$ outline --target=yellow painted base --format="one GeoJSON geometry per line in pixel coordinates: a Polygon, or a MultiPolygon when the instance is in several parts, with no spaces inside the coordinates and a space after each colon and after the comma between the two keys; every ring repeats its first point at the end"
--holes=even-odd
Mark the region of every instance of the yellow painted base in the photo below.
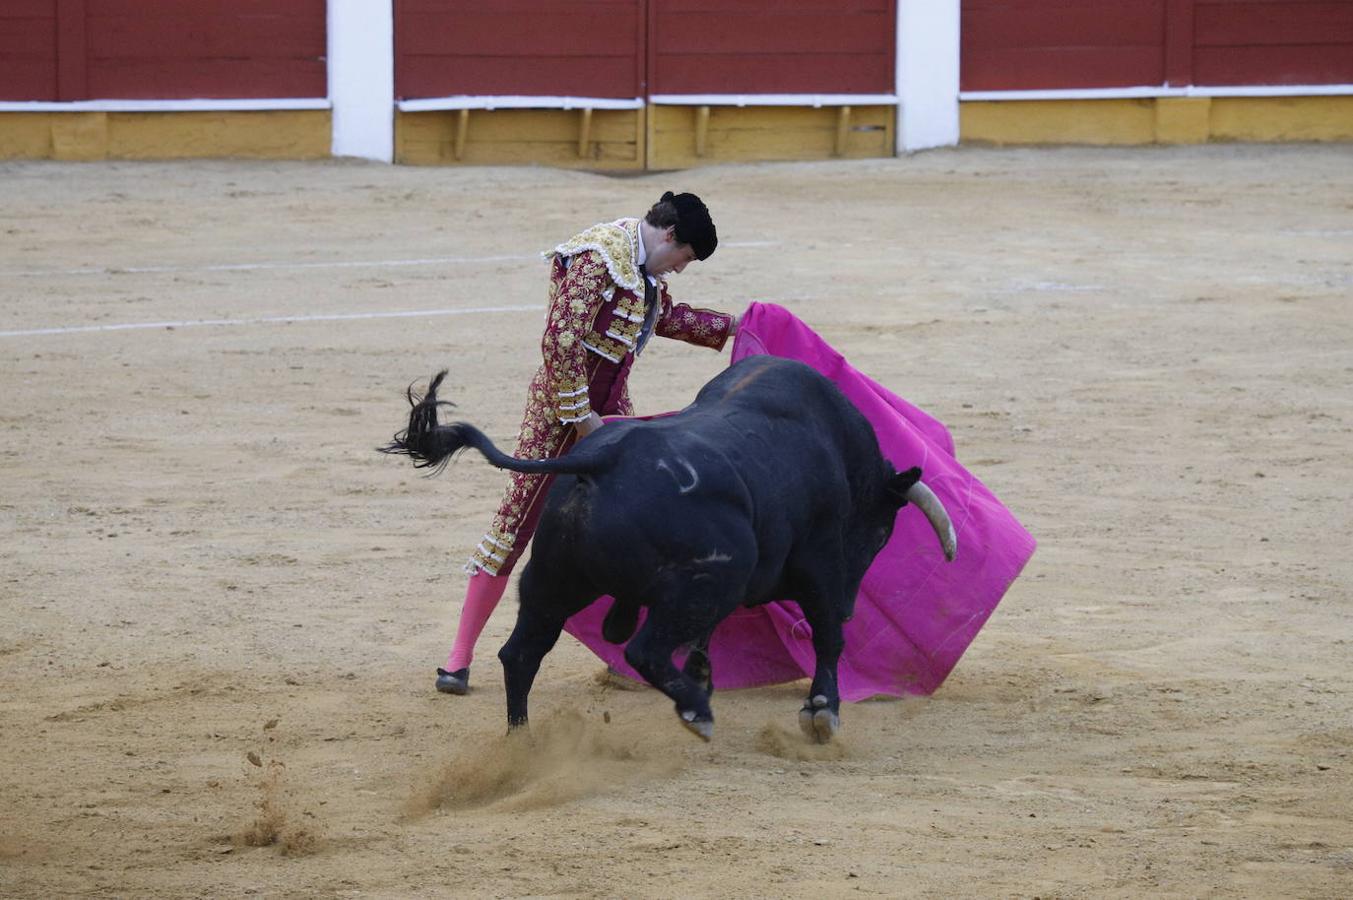
{"type": "Polygon", "coordinates": [[[1063,144],[1119,145],[1204,143],[1210,141],[1353,141],[1353,96],[1306,96],[1302,97],[1247,97],[1008,101],[970,101],[960,104],[961,142],[1004,145],[1063,144]]]}
{"type": "Polygon", "coordinates": [[[500,110],[453,110],[396,114],[395,125],[395,162],[414,165],[536,165],[604,170],[641,170],[644,165],[644,110],[566,110],[540,109],[504,109],[500,110]]]}
{"type": "Polygon", "coordinates": [[[895,107],[883,106],[838,107],[741,107],[655,106],[648,109],[648,169],[688,168],[708,164],[734,162],[889,157],[895,156],[895,107]]]}
{"type": "Polygon", "coordinates": [[[328,110],[278,110],[270,111],[178,112],[106,112],[0,113],[0,159],[100,160],[205,158],[314,159],[330,157],[332,120],[328,110]]]}

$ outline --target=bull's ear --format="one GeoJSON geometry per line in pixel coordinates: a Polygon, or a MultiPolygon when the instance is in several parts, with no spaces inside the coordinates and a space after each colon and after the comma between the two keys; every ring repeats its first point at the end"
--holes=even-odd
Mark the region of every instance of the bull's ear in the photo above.
{"type": "Polygon", "coordinates": [[[913,467],[902,472],[895,472],[889,479],[887,489],[890,496],[900,507],[906,505],[908,491],[921,479],[922,471],[920,467],[913,467]]]}

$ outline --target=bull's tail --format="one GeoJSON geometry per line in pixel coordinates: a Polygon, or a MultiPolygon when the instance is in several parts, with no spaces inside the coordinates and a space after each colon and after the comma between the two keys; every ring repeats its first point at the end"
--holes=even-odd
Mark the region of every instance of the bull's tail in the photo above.
{"type": "Polygon", "coordinates": [[[447,373],[444,369],[434,376],[425,395],[420,397],[410,388],[405,392],[411,407],[407,429],[395,434],[390,443],[377,449],[383,453],[406,455],[413,459],[416,468],[431,468],[433,476],[441,471],[455,455],[469,448],[477,449],[493,466],[518,472],[538,474],[588,474],[601,468],[602,461],[584,449],[555,459],[529,460],[518,459],[500,451],[483,432],[465,421],[444,425],[438,423],[438,407],[455,405],[437,398],[437,391],[447,373]]]}

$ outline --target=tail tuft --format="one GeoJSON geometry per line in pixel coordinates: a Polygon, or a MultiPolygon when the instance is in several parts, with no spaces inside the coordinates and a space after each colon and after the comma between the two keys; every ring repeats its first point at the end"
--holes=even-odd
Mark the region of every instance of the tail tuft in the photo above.
{"type": "Polygon", "coordinates": [[[437,391],[448,371],[443,369],[433,377],[425,395],[419,397],[411,384],[405,393],[411,407],[407,428],[395,434],[389,444],[376,448],[381,453],[406,455],[413,459],[415,468],[430,468],[429,475],[435,475],[442,471],[453,456],[466,448],[467,444],[459,426],[439,426],[437,411],[440,406],[454,407],[454,402],[437,400],[437,391]]]}

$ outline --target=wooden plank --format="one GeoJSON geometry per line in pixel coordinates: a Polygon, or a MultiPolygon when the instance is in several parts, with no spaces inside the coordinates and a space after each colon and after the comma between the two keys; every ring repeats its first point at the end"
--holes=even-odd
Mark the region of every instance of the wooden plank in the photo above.
{"type": "Polygon", "coordinates": [[[845,156],[849,135],[851,112],[851,106],[843,106],[838,109],[837,122],[833,155],[838,157],[845,156]]]}
{"type": "Polygon", "coordinates": [[[822,54],[770,54],[758,56],[732,56],[716,57],[688,54],[658,54],[655,60],[652,92],[664,94],[746,93],[891,93],[894,88],[894,61],[891,55],[822,54]]]}
{"type": "Polygon", "coordinates": [[[578,155],[582,157],[586,156],[592,139],[591,130],[591,126],[593,111],[591,108],[586,108],[581,111],[579,126],[578,151],[578,155]]]}
{"type": "Polygon", "coordinates": [[[627,99],[642,95],[644,60],[640,48],[641,29],[645,27],[643,0],[567,3],[540,1],[524,3],[510,1],[487,4],[400,2],[396,8],[396,93],[400,99],[445,96],[458,94],[584,96],[627,99]]]}
{"type": "Polygon", "coordinates": [[[410,14],[402,16],[405,26],[398,48],[399,54],[457,56],[597,56],[632,55],[639,51],[634,41],[637,7],[631,7],[620,14],[610,14],[577,12],[541,13],[526,17],[498,12],[465,13],[454,16],[426,14],[410,14]]]}
{"type": "Polygon", "coordinates": [[[1348,44],[1353,55],[1353,2],[1255,2],[1244,4],[1220,4],[1201,0],[1197,7],[1196,43],[1200,46],[1252,46],[1257,45],[1348,44]]]}
{"type": "Polygon", "coordinates": [[[31,102],[35,101],[52,102],[57,101],[57,88],[55,66],[52,61],[8,58],[0,56],[0,101],[31,102]]]}
{"type": "Polygon", "coordinates": [[[90,97],[117,99],[327,97],[326,46],[327,11],[324,0],[288,0],[284,3],[261,0],[199,0],[190,5],[172,0],[84,0],[88,10],[87,78],[90,97]]]}
{"type": "Polygon", "coordinates": [[[187,13],[206,19],[223,16],[250,17],[296,16],[324,21],[327,11],[326,0],[192,0],[188,2],[181,0],[88,0],[90,16],[100,17],[137,19],[181,16],[187,13]]]}
{"type": "Polygon", "coordinates": [[[1060,89],[1161,85],[1164,80],[1164,49],[1162,44],[1134,47],[1106,48],[1045,48],[989,50],[964,54],[961,61],[960,88],[966,91],[1060,89]]]}
{"type": "Polygon", "coordinates": [[[280,17],[267,20],[238,18],[229,16],[207,19],[190,15],[133,19],[100,17],[90,19],[89,49],[92,56],[104,58],[143,59],[233,58],[248,59],[289,58],[317,60],[326,54],[324,22],[295,17],[280,17]]]}
{"type": "Polygon", "coordinates": [[[1193,72],[1193,55],[1195,20],[1195,0],[1168,0],[1166,10],[1164,44],[1164,56],[1165,83],[1172,86],[1186,86],[1192,84],[1193,72]]]}
{"type": "Polygon", "coordinates": [[[632,59],[616,57],[606,59],[554,57],[534,57],[525,66],[520,58],[477,58],[471,63],[449,68],[446,59],[438,57],[405,57],[398,68],[398,94],[403,99],[457,95],[566,95],[611,98],[632,98],[639,95],[639,86],[634,83],[634,64],[632,59]]]}
{"type": "Polygon", "coordinates": [[[964,51],[991,48],[1134,46],[1160,41],[1165,15],[1165,0],[1132,0],[1115,4],[1067,2],[1063,0],[1046,0],[1035,7],[1003,5],[971,9],[965,4],[961,21],[962,44],[964,51]]]}
{"type": "Polygon", "coordinates": [[[56,55],[56,32],[55,17],[49,18],[17,19],[4,21],[0,28],[0,59],[46,60],[50,65],[55,65],[56,55]]]}
{"type": "Polygon", "coordinates": [[[1296,85],[1341,84],[1353,83],[1353,49],[1346,43],[1321,45],[1230,47],[1198,47],[1195,51],[1195,84],[1213,86],[1296,85]]]}
{"type": "Polygon", "coordinates": [[[309,63],[284,60],[194,60],[175,62],[156,60],[112,60],[92,62],[89,75],[91,87],[99,97],[114,99],[235,98],[324,97],[327,93],[327,80],[325,72],[309,63]]]}
{"type": "Polygon", "coordinates": [[[5,27],[9,27],[9,20],[38,19],[54,21],[56,17],[56,0],[6,0],[0,7],[0,21],[6,22],[5,27]]]}
{"type": "Polygon", "coordinates": [[[483,13],[489,5],[496,12],[524,15],[552,14],[558,12],[599,13],[621,13],[635,6],[635,0],[493,0],[488,5],[482,0],[396,0],[396,18],[413,14],[428,14],[451,17],[467,14],[483,13]]]}
{"type": "Polygon", "coordinates": [[[56,25],[57,31],[57,98],[62,102],[84,100],[90,98],[87,64],[87,37],[86,0],[58,0],[56,25]]]}
{"type": "Polygon", "coordinates": [[[892,0],[652,0],[659,12],[709,12],[742,11],[756,12],[768,17],[787,12],[812,12],[830,15],[868,11],[887,11],[893,6],[892,0]]]}
{"type": "Polygon", "coordinates": [[[659,18],[657,51],[664,54],[675,53],[709,54],[812,53],[824,52],[893,54],[896,34],[888,28],[888,15],[884,12],[872,12],[862,15],[836,15],[780,13],[771,18],[759,13],[734,13],[723,12],[697,15],[664,15],[659,18]]]}
{"type": "Polygon", "coordinates": [[[0,101],[56,101],[58,97],[56,0],[11,0],[0,7],[0,101]]]}

